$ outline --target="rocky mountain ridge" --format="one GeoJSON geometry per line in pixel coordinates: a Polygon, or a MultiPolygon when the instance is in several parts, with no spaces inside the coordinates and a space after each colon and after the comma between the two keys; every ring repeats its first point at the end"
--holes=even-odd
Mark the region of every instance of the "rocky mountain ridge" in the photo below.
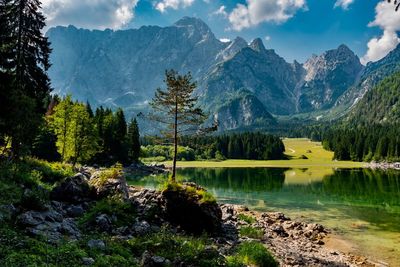
{"type": "Polygon", "coordinates": [[[169,27],[145,26],[138,29],[94,31],[79,29],[72,26],[51,28],[47,34],[52,44],[53,52],[51,56],[52,67],[49,72],[55,93],[63,95],[70,93],[76,98],[82,101],[89,101],[93,106],[104,105],[114,107],[121,106],[131,115],[147,110],[149,100],[153,97],[155,89],[163,85],[164,70],[173,68],[182,73],[191,72],[198,85],[196,93],[199,97],[200,103],[209,113],[223,122],[223,130],[235,129],[261,122],[267,126],[274,123],[271,113],[277,115],[290,115],[308,112],[329,110],[330,108],[356,102],[367,86],[358,86],[360,82],[365,82],[375,75],[392,61],[386,59],[387,63],[369,64],[365,69],[361,64],[359,58],[345,45],[313,57],[303,64],[297,62],[289,63],[273,50],[265,48],[261,39],[257,38],[249,44],[240,36],[230,42],[222,42],[216,38],[209,27],[202,20],[195,18],[185,17],[169,27]]]}

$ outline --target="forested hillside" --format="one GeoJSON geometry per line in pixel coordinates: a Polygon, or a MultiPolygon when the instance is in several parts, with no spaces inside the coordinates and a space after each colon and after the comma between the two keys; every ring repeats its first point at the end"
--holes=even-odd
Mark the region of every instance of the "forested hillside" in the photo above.
{"type": "Polygon", "coordinates": [[[347,120],[351,125],[365,125],[365,126],[373,124],[396,124],[400,123],[400,73],[398,72],[386,78],[375,87],[365,94],[365,95],[362,99],[351,112],[347,120]]]}

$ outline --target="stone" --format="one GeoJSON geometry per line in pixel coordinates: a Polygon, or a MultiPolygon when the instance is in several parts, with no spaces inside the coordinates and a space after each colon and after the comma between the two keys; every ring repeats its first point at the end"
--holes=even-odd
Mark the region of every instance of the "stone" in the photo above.
{"type": "Polygon", "coordinates": [[[68,216],[73,217],[79,217],[83,215],[85,211],[84,210],[82,206],[80,205],[72,205],[68,207],[66,211],[68,216]]]}
{"type": "Polygon", "coordinates": [[[96,197],[96,191],[90,186],[86,177],[83,174],[80,173],[68,178],[61,183],[52,190],[50,195],[53,200],[63,201],[68,202],[75,203],[79,203],[96,197]]]}
{"type": "Polygon", "coordinates": [[[127,183],[125,178],[122,174],[118,174],[118,176],[114,178],[109,178],[105,180],[102,176],[102,171],[97,171],[91,176],[89,184],[95,188],[98,199],[102,199],[111,196],[117,195],[121,195],[125,199],[129,199],[129,192],[127,183]]]}
{"type": "Polygon", "coordinates": [[[110,232],[112,229],[112,223],[110,218],[105,214],[100,214],[95,218],[95,222],[97,227],[100,231],[106,232],[110,232]]]}
{"type": "Polygon", "coordinates": [[[140,266],[145,267],[157,267],[170,266],[171,264],[171,262],[169,260],[164,258],[160,256],[153,256],[147,251],[145,251],[142,255],[141,259],[140,266]]]}
{"type": "Polygon", "coordinates": [[[88,257],[84,257],[83,259],[82,257],[82,261],[83,265],[88,266],[93,265],[95,262],[96,261],[92,258],[88,257]]]}
{"type": "Polygon", "coordinates": [[[102,240],[96,240],[92,239],[88,241],[87,246],[92,249],[104,250],[106,247],[105,242],[102,240]]]}
{"type": "Polygon", "coordinates": [[[140,222],[136,222],[132,227],[132,229],[135,235],[139,236],[143,236],[150,233],[152,229],[150,224],[146,221],[142,221],[140,222]]]}
{"type": "Polygon", "coordinates": [[[220,206],[214,202],[201,202],[200,198],[196,193],[195,195],[188,193],[187,187],[193,187],[197,190],[204,190],[196,185],[190,184],[184,184],[182,188],[174,189],[167,189],[162,192],[165,202],[165,211],[167,220],[174,224],[179,226],[184,230],[191,233],[198,234],[205,232],[212,234],[218,233],[221,229],[222,219],[222,212],[220,206]]]}
{"type": "Polygon", "coordinates": [[[44,222],[44,217],[42,214],[42,213],[34,211],[29,211],[22,214],[17,217],[17,223],[21,225],[22,226],[35,226],[40,224],[44,222]]]}

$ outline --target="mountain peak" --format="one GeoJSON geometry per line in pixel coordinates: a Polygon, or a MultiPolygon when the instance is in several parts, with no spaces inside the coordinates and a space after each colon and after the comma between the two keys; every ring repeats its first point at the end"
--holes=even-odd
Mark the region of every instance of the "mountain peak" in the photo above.
{"type": "Polygon", "coordinates": [[[259,38],[254,39],[251,43],[250,46],[253,50],[254,50],[258,52],[261,52],[266,51],[265,47],[261,39],[259,38]]]}
{"type": "Polygon", "coordinates": [[[184,27],[191,26],[198,28],[205,28],[209,30],[209,28],[207,24],[202,20],[200,18],[192,17],[185,16],[173,24],[176,26],[184,27]]]}

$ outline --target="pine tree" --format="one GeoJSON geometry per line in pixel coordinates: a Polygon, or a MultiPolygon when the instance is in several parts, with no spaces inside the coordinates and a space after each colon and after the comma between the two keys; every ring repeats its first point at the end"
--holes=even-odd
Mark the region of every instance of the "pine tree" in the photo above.
{"type": "Polygon", "coordinates": [[[23,149],[27,147],[33,139],[42,122],[42,117],[46,110],[46,102],[48,99],[50,91],[50,83],[46,72],[50,66],[49,60],[50,48],[48,40],[43,34],[42,30],[45,26],[45,19],[40,10],[40,1],[36,0],[3,0],[1,3],[2,20],[6,19],[6,35],[2,30],[2,43],[4,39],[6,41],[1,44],[2,55],[7,55],[7,64],[5,67],[6,72],[12,77],[10,84],[6,85],[8,93],[8,97],[6,102],[9,109],[7,115],[7,130],[6,135],[10,136],[12,141],[12,151],[15,157],[21,154],[23,149]]]}
{"type": "Polygon", "coordinates": [[[128,134],[129,154],[129,159],[132,161],[137,162],[139,159],[141,146],[140,143],[140,136],[138,124],[136,119],[132,119],[129,125],[128,130],[128,134]]]}
{"type": "Polygon", "coordinates": [[[159,88],[157,89],[154,97],[150,105],[154,111],[150,116],[151,119],[165,126],[162,132],[166,138],[173,140],[173,170],[171,180],[175,183],[176,171],[176,165],[178,148],[178,144],[180,136],[191,133],[202,131],[206,132],[216,129],[213,127],[206,129],[199,129],[200,125],[204,123],[207,117],[201,109],[196,107],[197,101],[197,97],[193,97],[192,95],[197,85],[192,81],[192,77],[190,73],[183,75],[179,75],[175,70],[170,70],[165,72],[165,79],[164,81],[167,87],[165,91],[159,88]]]}

